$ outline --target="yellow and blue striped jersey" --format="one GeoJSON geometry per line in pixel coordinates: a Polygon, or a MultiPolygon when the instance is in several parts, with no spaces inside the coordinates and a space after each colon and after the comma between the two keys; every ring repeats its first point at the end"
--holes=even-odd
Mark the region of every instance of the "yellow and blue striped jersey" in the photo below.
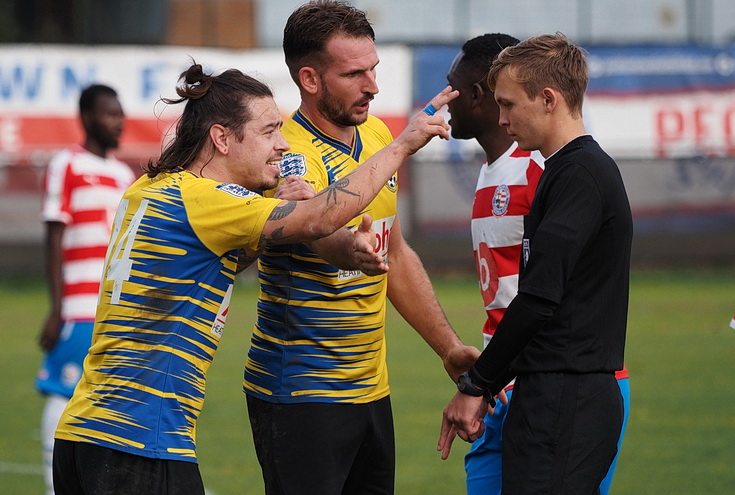
{"type": "MultiPolygon", "coordinates": [[[[384,333],[387,276],[368,277],[361,273],[339,270],[322,259],[305,245],[268,246],[259,259],[259,279],[261,288],[257,317],[244,374],[244,388],[247,393],[266,401],[288,403],[315,402],[367,403],[384,397],[389,394],[384,333]]],[[[348,174],[392,140],[390,132],[380,120],[371,116],[366,122],[356,127],[354,142],[349,146],[323,133],[298,110],[284,125],[282,131],[292,150],[283,157],[282,174],[298,173],[318,191],[348,174]]],[[[372,216],[381,254],[387,255],[389,234],[396,215],[396,176],[394,176],[364,211],[372,216]]],[[[348,225],[352,230],[360,224],[362,214],[355,217],[348,225]]]]}
{"type": "Polygon", "coordinates": [[[96,444],[146,457],[196,462],[195,427],[204,399],[206,374],[219,343],[230,301],[239,248],[257,249],[264,224],[279,201],[261,196],[235,184],[223,184],[181,171],[161,174],[153,179],[143,176],[126,191],[118,209],[106,258],[91,348],[84,364],[83,376],[59,423],[55,438],[96,444]]]}

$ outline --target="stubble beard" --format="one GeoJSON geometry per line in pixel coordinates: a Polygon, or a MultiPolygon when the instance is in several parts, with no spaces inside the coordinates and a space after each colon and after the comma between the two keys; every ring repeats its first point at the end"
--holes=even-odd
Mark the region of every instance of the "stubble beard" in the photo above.
{"type": "MultiPolygon", "coordinates": [[[[317,102],[317,108],[324,117],[332,123],[342,127],[350,127],[359,125],[365,122],[368,117],[368,111],[360,115],[351,114],[350,108],[346,108],[345,105],[332,95],[327,86],[323,85],[324,91],[322,96],[317,102]]],[[[373,95],[367,95],[364,99],[354,105],[358,105],[365,102],[365,100],[370,101],[373,99],[373,95]]]]}

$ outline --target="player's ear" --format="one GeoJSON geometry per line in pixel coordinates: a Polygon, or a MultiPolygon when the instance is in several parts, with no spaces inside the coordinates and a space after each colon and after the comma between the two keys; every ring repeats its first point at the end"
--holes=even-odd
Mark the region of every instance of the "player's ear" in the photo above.
{"type": "Polygon", "coordinates": [[[544,105],[546,113],[551,113],[556,107],[559,103],[559,99],[561,96],[555,89],[548,87],[542,89],[541,95],[544,105]]]}
{"type": "Polygon", "coordinates": [[[470,100],[471,102],[471,106],[475,107],[480,105],[484,97],[486,92],[480,83],[473,83],[471,90],[470,100]]]}
{"type": "Polygon", "coordinates": [[[213,124],[210,128],[209,132],[210,138],[215,148],[222,154],[227,154],[229,146],[228,145],[228,138],[229,134],[224,126],[217,124],[213,124]]]}
{"type": "Polygon", "coordinates": [[[310,67],[302,67],[299,71],[298,76],[301,87],[308,93],[313,95],[317,93],[319,89],[321,81],[317,72],[314,68],[310,67]]]}
{"type": "Polygon", "coordinates": [[[80,119],[85,132],[89,130],[90,129],[92,125],[93,117],[92,112],[85,111],[80,113],[80,119]]]}

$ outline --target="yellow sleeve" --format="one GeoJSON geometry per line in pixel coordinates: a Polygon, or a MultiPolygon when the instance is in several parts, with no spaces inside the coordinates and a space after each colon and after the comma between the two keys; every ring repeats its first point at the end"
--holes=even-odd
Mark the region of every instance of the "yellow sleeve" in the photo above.
{"type": "Polygon", "coordinates": [[[221,183],[204,179],[188,181],[182,187],[182,195],[190,224],[201,241],[216,254],[221,255],[234,249],[248,248],[254,251],[258,249],[264,226],[272,211],[281,201],[276,199],[266,198],[237,184],[221,183]]]}

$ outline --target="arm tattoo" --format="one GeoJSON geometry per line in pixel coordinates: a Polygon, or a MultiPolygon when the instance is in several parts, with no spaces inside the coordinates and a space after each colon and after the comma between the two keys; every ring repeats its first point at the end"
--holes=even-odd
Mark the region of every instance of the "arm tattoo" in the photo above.
{"type": "MultiPolygon", "coordinates": [[[[357,197],[361,196],[360,194],[349,190],[350,180],[346,178],[339,180],[320,192],[317,196],[326,194],[327,206],[331,202],[337,205],[337,194],[341,192],[357,197]]],[[[273,221],[282,220],[293,212],[297,205],[297,201],[287,201],[286,203],[275,207],[269,216],[268,221],[273,221]]],[[[284,227],[282,226],[272,230],[270,237],[263,234],[261,236],[260,245],[266,243],[281,242],[293,236],[284,234],[284,227]]]]}
{"type": "Polygon", "coordinates": [[[294,211],[293,210],[296,208],[296,201],[289,201],[284,205],[280,205],[275,207],[269,216],[268,220],[280,220],[284,218],[294,211]]]}
{"type": "MultiPolygon", "coordinates": [[[[286,204],[276,206],[269,216],[268,221],[274,221],[281,220],[293,212],[297,205],[297,201],[287,201],[286,204]]],[[[260,246],[270,243],[285,240],[293,235],[284,235],[284,226],[276,228],[271,232],[270,237],[264,234],[261,234],[260,242],[260,246]]]]}
{"type": "Polygon", "coordinates": [[[350,195],[358,197],[360,196],[359,194],[351,191],[346,188],[350,185],[350,180],[346,178],[338,180],[323,191],[327,194],[327,204],[329,204],[332,200],[336,205],[337,201],[337,196],[338,192],[343,192],[350,195]]]}
{"type": "Polygon", "coordinates": [[[284,227],[278,227],[272,231],[270,237],[264,234],[261,234],[260,241],[260,246],[271,243],[286,240],[294,235],[284,235],[284,227]]]}

